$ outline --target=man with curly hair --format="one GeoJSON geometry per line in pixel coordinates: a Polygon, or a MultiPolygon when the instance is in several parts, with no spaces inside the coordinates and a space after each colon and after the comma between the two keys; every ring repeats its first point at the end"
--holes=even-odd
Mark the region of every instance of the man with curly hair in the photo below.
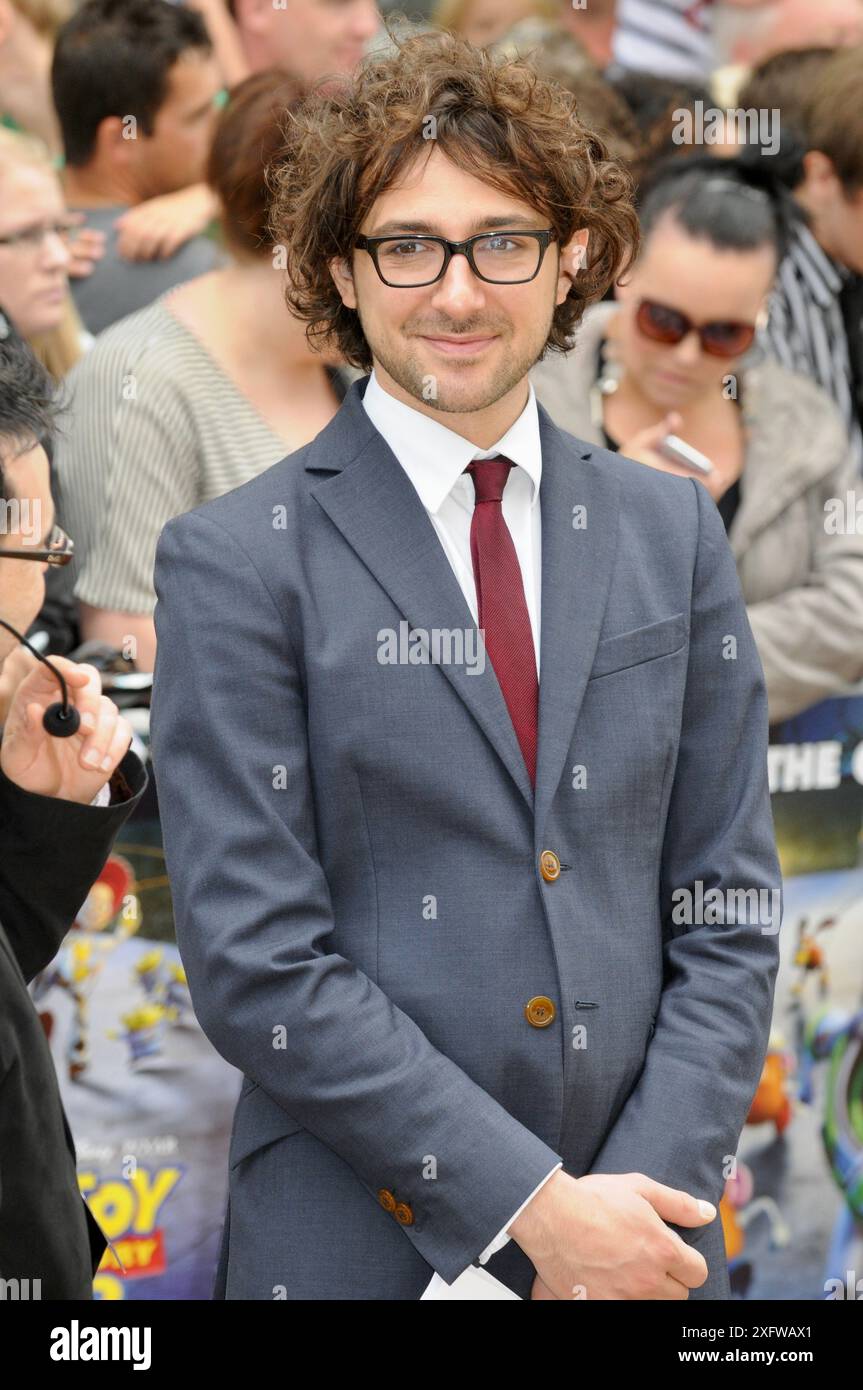
{"type": "Polygon", "coordinates": [[[577,117],[573,98],[523,64],[429,33],[362,67],[349,90],[309,103],[289,118],[284,156],[272,172],[274,241],[285,247],[290,305],[314,338],[364,371],[318,438],[238,490],[167,523],[156,556],[158,650],[151,734],[178,937],[197,1013],[214,1046],[245,1074],[231,1140],[228,1206],[215,1294],[222,1299],[415,1299],[442,1293],[477,1261],[520,1298],[671,1299],[730,1297],[718,1205],[766,1053],[777,958],[776,920],[754,907],[779,884],[766,778],[766,705],[763,678],[721,519],[704,486],[587,446],[559,430],[537,404],[527,373],[544,352],[567,350],[584,307],[621,275],[637,233],[626,175],[577,117]]]}

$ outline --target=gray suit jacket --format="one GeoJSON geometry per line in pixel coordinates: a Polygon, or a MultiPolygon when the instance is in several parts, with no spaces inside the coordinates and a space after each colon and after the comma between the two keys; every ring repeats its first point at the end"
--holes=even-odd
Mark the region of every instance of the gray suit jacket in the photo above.
{"type": "MultiPolygon", "coordinates": [[[[675,922],[675,889],[779,890],[766,772],[767,720],[763,678],[720,516],[703,487],[585,445],[556,427],[541,407],[542,610],[538,777],[535,797],[493,668],[439,661],[387,665],[378,659],[384,630],[474,628],[465,599],[415,489],[362,408],[363,378],[315,440],[240,488],[166,524],[157,551],[157,657],[151,739],[180,948],[200,1024],[221,1054],[245,1074],[231,1138],[229,1202],[215,1296],[244,1299],[418,1299],[434,1269],[449,1283],[476,1257],[559,1158],[571,1174],[638,1171],[718,1203],[766,1054],[778,952],[777,935],[730,909],[723,926],[675,922]],[[545,849],[563,862],[554,882],[539,872],[545,849]],[[555,1007],[550,1023],[525,1005],[541,996],[555,1007]]],[[[711,1278],[693,1297],[729,1296],[720,1220],[683,1237],[705,1253],[711,1278]]],[[[513,1241],[487,1267],[527,1298],[534,1267],[513,1241]]]]}

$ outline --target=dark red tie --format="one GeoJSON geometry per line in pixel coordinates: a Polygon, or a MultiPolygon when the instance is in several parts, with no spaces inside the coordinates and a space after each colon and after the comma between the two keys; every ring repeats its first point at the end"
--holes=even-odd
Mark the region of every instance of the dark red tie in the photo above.
{"type": "Polygon", "coordinates": [[[476,500],[471,525],[471,551],[478,606],[478,627],[484,630],[485,647],[506,702],[531,781],[535,787],[538,711],[538,683],[534,644],[518,557],[502,511],[502,496],[512,463],[501,455],[488,459],[474,460],[465,470],[473,479],[476,500]]]}

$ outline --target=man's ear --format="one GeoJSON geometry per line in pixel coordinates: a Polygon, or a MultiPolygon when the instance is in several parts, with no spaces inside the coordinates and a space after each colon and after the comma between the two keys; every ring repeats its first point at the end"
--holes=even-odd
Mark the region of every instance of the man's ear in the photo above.
{"type": "Polygon", "coordinates": [[[839,182],[834,165],[827,155],[817,150],[809,150],[803,158],[804,177],[803,181],[796,191],[800,193],[805,205],[810,200],[817,204],[835,196],[839,182]]]}
{"type": "Polygon", "coordinates": [[[100,122],[96,131],[94,156],[115,167],[122,166],[132,166],[138,149],[137,126],[126,127],[126,120],[130,119],[117,116],[106,116],[100,122]],[[130,131],[134,131],[134,136],[130,139],[130,131]]]}
{"type": "Polygon", "coordinates": [[[358,308],[352,271],[349,260],[342,258],[335,258],[329,261],[329,270],[342,300],[346,307],[353,309],[358,308]]]}
{"type": "Polygon", "coordinates": [[[589,237],[589,230],[585,228],[576,231],[560,251],[556,304],[563,303],[577,277],[584,267],[589,237]]]}

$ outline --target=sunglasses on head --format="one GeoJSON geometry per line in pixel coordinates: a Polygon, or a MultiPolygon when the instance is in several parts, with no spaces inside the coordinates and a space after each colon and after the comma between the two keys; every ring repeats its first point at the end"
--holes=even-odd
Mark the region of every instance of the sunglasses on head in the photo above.
{"type": "Polygon", "coordinates": [[[719,357],[731,358],[741,355],[752,345],[756,331],[756,324],[731,321],[715,321],[698,325],[678,310],[654,301],[643,299],[639,304],[635,315],[637,326],[644,336],[652,340],[669,346],[679,344],[692,330],[697,333],[704,352],[719,357]]]}

